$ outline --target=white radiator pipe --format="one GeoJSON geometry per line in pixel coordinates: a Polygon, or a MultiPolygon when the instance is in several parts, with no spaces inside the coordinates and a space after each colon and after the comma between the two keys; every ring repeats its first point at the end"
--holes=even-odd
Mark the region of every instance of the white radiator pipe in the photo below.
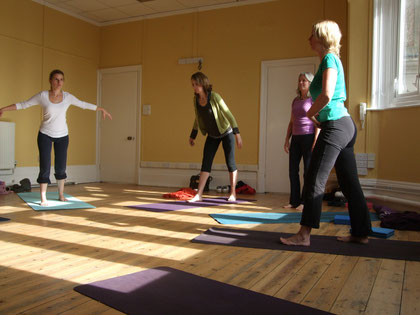
{"type": "Polygon", "coordinates": [[[385,195],[373,194],[365,194],[365,198],[368,199],[373,198],[371,199],[375,199],[386,202],[392,202],[409,206],[417,207],[420,208],[420,202],[418,201],[410,200],[401,198],[393,197],[385,195]]]}

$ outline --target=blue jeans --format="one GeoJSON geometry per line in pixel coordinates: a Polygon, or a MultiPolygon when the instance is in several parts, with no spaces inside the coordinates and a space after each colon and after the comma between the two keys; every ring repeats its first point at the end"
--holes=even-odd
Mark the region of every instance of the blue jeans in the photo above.
{"type": "Polygon", "coordinates": [[[67,178],[66,171],[67,152],[69,141],[68,135],[63,137],[57,138],[53,138],[40,132],[39,131],[37,140],[39,152],[40,172],[37,181],[39,183],[46,183],[51,184],[50,178],[51,159],[51,155],[52,143],[54,143],[54,152],[55,158],[54,162],[55,172],[55,178],[59,180],[67,178]]]}
{"type": "Polygon", "coordinates": [[[349,214],[351,222],[352,236],[363,237],[368,236],[371,231],[371,222],[365,198],[359,181],[354,153],[354,144],[356,140],[357,133],[356,126],[349,115],[337,120],[327,121],[322,124],[320,133],[313,151],[309,168],[305,178],[305,189],[304,208],[301,221],[301,225],[315,228],[319,228],[323,197],[326,183],[331,170],[335,166],[336,173],[338,181],[343,193],[348,201],[349,214]]]}

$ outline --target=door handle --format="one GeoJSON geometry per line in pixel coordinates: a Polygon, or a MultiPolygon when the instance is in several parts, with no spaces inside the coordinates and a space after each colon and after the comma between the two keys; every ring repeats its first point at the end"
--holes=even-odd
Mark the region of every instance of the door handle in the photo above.
{"type": "Polygon", "coordinates": [[[134,137],[130,136],[129,137],[128,135],[127,140],[131,141],[129,140],[134,140],[134,137]]]}

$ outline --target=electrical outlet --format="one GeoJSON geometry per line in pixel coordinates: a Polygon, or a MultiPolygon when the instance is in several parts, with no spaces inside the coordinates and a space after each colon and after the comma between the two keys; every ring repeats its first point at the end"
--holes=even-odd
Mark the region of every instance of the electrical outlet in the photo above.
{"type": "Polygon", "coordinates": [[[368,160],[368,154],[366,153],[357,153],[356,155],[356,159],[357,161],[361,160],[366,161],[368,160]]]}
{"type": "Polygon", "coordinates": [[[375,161],[375,157],[376,157],[375,153],[369,153],[368,156],[368,161],[375,161]]]}
{"type": "Polygon", "coordinates": [[[364,160],[356,160],[356,164],[358,168],[364,168],[368,167],[368,161],[364,160]]]}
{"type": "Polygon", "coordinates": [[[358,175],[367,175],[368,173],[367,168],[363,167],[365,168],[360,168],[358,167],[357,169],[358,175]]]}

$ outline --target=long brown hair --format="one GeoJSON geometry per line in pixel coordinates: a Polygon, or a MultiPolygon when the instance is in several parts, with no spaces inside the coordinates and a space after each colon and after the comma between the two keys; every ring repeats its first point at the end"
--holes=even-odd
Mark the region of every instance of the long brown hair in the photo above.
{"type": "Polygon", "coordinates": [[[204,73],[200,72],[196,72],[191,76],[191,80],[196,82],[198,85],[202,86],[204,90],[207,94],[211,92],[212,88],[212,84],[210,84],[210,82],[208,78],[204,73]]]}

